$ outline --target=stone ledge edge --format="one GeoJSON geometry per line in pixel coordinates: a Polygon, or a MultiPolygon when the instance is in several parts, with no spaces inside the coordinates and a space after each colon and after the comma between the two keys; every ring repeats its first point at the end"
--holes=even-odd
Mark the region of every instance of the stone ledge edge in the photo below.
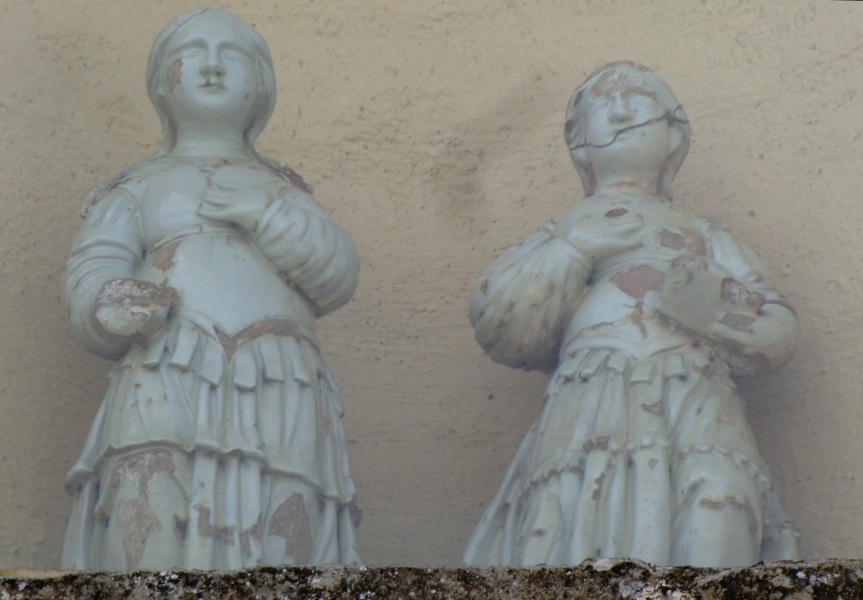
{"type": "Polygon", "coordinates": [[[267,567],[231,572],[180,571],[109,573],[0,570],[0,600],[116,598],[134,600],[162,599],[207,600],[218,598],[324,600],[402,598],[406,600],[496,598],[537,600],[567,598],[575,600],[729,599],[798,598],[863,598],[863,561],[838,559],[807,562],[780,561],[760,563],[749,568],[713,569],[690,567],[657,567],[631,559],[597,559],[572,567],[543,567],[527,568],[505,567],[478,568],[408,567],[267,567]]]}

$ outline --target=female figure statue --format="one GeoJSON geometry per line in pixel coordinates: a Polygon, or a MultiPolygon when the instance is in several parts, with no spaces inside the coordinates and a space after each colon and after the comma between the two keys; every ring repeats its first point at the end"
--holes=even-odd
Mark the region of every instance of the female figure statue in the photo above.
{"type": "Polygon", "coordinates": [[[568,105],[565,138],[585,189],[585,198],[496,259],[479,278],[470,298],[470,316],[479,343],[492,358],[507,365],[552,372],[542,411],[519,448],[498,492],[473,533],[464,556],[466,564],[576,564],[591,557],[634,557],[660,565],[730,566],[797,557],[796,534],[777,502],[766,465],[760,456],[732,377],[763,373],[779,367],[792,355],[797,335],[795,312],[769,281],[758,258],[717,221],[688,215],[671,203],[671,184],[688,150],[691,129],[684,111],[666,84],[644,66],[622,61],[599,68],[575,91],[568,105]]]}
{"type": "Polygon", "coordinates": [[[224,10],[198,9],[179,16],[160,33],[152,48],[147,69],[147,88],[163,124],[165,141],[158,151],[91,193],[82,211],[85,221],[73,244],[62,293],[74,334],[85,347],[102,356],[120,359],[82,454],[68,475],[67,485],[76,498],[64,546],[63,568],[118,570],[182,568],[233,569],[263,564],[360,563],[354,529],[358,514],[347,463],[339,397],[318,349],[314,320],[346,304],[357,286],[357,250],[349,235],[312,196],[310,187],[289,168],[259,156],[252,145],[273,111],[276,92],[272,62],[266,43],[253,28],[224,10]]]}

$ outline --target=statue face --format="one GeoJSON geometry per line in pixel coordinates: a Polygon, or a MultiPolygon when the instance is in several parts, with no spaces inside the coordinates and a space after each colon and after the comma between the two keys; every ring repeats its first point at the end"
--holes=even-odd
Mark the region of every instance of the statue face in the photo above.
{"type": "Polygon", "coordinates": [[[646,150],[654,148],[663,155],[668,152],[668,122],[664,117],[665,111],[652,97],[622,90],[594,99],[587,118],[586,139],[590,147],[620,148],[624,147],[641,146],[646,150]]]}
{"type": "Polygon", "coordinates": [[[212,126],[244,127],[249,121],[257,103],[260,87],[253,44],[244,35],[241,22],[231,15],[218,11],[208,11],[194,18],[177,30],[166,49],[160,75],[161,79],[160,90],[165,96],[167,106],[180,129],[188,121],[209,121],[212,126]]]}
{"type": "Polygon", "coordinates": [[[637,90],[623,89],[614,90],[592,100],[587,117],[586,132],[586,152],[588,160],[597,175],[609,174],[623,180],[631,175],[633,180],[651,179],[657,177],[670,151],[671,136],[669,123],[665,117],[665,111],[655,99],[637,90]]]}

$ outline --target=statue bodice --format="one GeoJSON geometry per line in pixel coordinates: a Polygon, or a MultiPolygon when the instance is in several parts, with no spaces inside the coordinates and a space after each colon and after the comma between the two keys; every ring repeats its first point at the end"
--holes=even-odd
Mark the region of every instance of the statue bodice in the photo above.
{"type": "MultiPolygon", "coordinates": [[[[628,212],[640,214],[645,226],[626,237],[642,241],[641,246],[600,259],[594,263],[591,284],[578,304],[566,327],[563,338],[564,344],[574,338],[600,340],[603,344],[648,354],[692,342],[690,337],[668,326],[656,310],[665,277],[675,261],[686,256],[711,261],[709,240],[707,236],[707,221],[678,211],[666,201],[649,199],[649,205],[639,202],[617,202],[601,207],[596,218],[606,218],[610,214],[622,216],[628,212]]],[[[590,218],[576,225],[582,227],[590,227],[590,218]]]]}
{"type": "Polygon", "coordinates": [[[208,219],[197,214],[202,197],[212,185],[237,190],[237,202],[243,202],[243,191],[273,195],[287,183],[263,168],[224,161],[212,162],[180,163],[147,176],[138,197],[142,239],[147,250],[134,278],[165,284],[176,289],[179,295],[173,311],[217,327],[231,335],[253,323],[266,319],[289,318],[313,332],[315,323],[314,313],[308,303],[261,254],[248,233],[236,226],[208,219]]]}

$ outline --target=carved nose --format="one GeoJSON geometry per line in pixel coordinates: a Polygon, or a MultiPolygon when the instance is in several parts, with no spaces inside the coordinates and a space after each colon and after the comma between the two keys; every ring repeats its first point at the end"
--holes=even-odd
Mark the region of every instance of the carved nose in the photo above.
{"type": "Polygon", "coordinates": [[[219,64],[215,62],[208,62],[202,66],[200,71],[203,76],[209,77],[211,76],[220,77],[224,76],[225,72],[223,67],[219,64]]]}
{"type": "Polygon", "coordinates": [[[632,119],[632,113],[626,101],[621,98],[619,94],[615,94],[609,117],[610,121],[618,123],[626,122],[632,119]]]}

